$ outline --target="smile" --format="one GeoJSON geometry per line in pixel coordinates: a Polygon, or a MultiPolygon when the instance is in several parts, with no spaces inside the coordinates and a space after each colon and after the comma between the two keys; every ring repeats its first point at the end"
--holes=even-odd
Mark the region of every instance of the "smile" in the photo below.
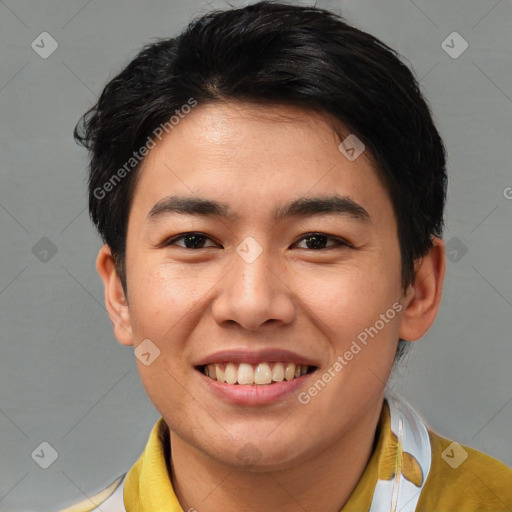
{"type": "Polygon", "coordinates": [[[233,385],[269,385],[280,382],[293,380],[314,371],[315,367],[302,364],[296,364],[292,362],[263,362],[255,364],[229,362],[227,363],[217,363],[205,365],[199,368],[202,373],[211,379],[216,381],[233,385]]]}

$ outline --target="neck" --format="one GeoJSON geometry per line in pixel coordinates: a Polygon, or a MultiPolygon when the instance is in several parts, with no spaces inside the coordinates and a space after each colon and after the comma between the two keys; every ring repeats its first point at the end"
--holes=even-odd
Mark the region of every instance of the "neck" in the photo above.
{"type": "Polygon", "coordinates": [[[382,407],[382,396],[365,411],[363,416],[326,449],[305,461],[284,470],[261,472],[233,469],[214,460],[184,441],[171,431],[172,462],[171,467],[174,490],[183,510],[198,510],[202,512],[238,512],[242,509],[248,512],[277,509],[283,512],[300,512],[318,510],[325,512],[338,512],[344,506],[359,481],[372,452],[376,430],[382,407]]]}

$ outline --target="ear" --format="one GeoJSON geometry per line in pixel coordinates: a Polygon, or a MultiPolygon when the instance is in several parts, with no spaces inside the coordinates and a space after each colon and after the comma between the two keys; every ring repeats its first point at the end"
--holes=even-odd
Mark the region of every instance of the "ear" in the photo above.
{"type": "Polygon", "coordinates": [[[413,283],[409,286],[404,303],[404,312],[401,320],[399,334],[402,339],[409,341],[415,341],[422,337],[434,323],[440,305],[446,266],[444,241],[434,236],[432,246],[426,255],[417,261],[415,269],[415,278],[413,283]]]}
{"type": "Polygon", "coordinates": [[[124,292],[121,281],[117,273],[113,257],[109,245],[103,245],[99,252],[96,262],[96,268],[104,283],[106,308],[114,328],[114,333],[118,341],[122,344],[128,346],[133,346],[133,337],[130,314],[127,299],[124,292]]]}

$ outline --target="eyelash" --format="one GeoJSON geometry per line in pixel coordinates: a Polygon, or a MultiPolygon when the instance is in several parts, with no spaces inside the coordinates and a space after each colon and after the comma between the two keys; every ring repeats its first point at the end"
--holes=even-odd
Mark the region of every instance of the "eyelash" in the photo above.
{"type": "MultiPolygon", "coordinates": [[[[316,232],[312,232],[304,235],[295,243],[298,243],[304,240],[315,236],[322,237],[335,242],[335,244],[321,249],[304,249],[317,252],[332,249],[339,247],[345,247],[354,248],[351,244],[345,240],[324,233],[316,232]]],[[[192,236],[197,236],[212,240],[209,236],[200,232],[188,232],[164,241],[161,245],[167,247],[175,244],[173,243],[178,240],[192,236]]],[[[195,251],[208,248],[210,247],[190,248],[191,247],[177,246],[185,249],[195,251]]]]}

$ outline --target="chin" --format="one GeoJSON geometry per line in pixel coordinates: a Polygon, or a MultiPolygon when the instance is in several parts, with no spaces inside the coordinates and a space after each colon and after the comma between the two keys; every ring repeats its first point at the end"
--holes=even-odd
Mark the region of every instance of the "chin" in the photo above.
{"type": "Polygon", "coordinates": [[[238,471],[245,471],[253,473],[258,473],[278,471],[293,468],[308,459],[312,454],[313,448],[308,449],[304,444],[303,440],[299,434],[293,442],[289,436],[286,443],[279,439],[273,440],[263,438],[255,440],[254,436],[248,435],[246,440],[229,441],[230,449],[227,451],[219,446],[219,451],[208,455],[218,462],[238,471]]]}

